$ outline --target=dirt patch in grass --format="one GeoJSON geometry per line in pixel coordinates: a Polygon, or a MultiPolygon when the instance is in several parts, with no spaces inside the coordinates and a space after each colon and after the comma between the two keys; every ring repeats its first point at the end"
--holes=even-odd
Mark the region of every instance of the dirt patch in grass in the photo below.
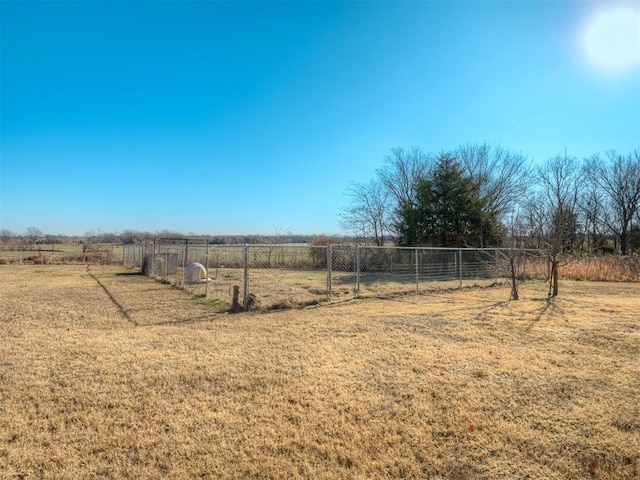
{"type": "Polygon", "coordinates": [[[634,479],[640,477],[640,285],[624,283],[561,282],[561,296],[548,305],[545,284],[523,284],[520,302],[507,302],[508,288],[472,288],[418,296],[357,300],[308,309],[232,315],[216,313],[214,306],[169,286],[113,267],[1,265],[0,274],[0,478],[424,478],[458,479],[549,478],[634,479]]]}

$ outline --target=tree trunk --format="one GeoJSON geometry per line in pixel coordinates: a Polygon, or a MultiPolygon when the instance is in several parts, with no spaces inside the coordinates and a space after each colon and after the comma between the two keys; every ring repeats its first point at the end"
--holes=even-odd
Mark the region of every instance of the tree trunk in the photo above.
{"type": "Polygon", "coordinates": [[[620,241],[621,253],[623,256],[627,255],[628,247],[628,239],[627,228],[623,228],[620,237],[620,241]]]}
{"type": "Polygon", "coordinates": [[[551,296],[555,298],[558,294],[558,261],[555,259],[552,260],[551,271],[551,296]]]}
{"type": "Polygon", "coordinates": [[[512,258],[510,259],[511,275],[511,300],[519,300],[518,288],[517,271],[517,263],[516,259],[512,258]]]}

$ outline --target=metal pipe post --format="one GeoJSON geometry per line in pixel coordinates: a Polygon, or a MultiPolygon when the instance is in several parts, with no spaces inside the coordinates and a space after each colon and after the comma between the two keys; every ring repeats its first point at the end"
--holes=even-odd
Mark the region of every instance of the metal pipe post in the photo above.
{"type": "Polygon", "coordinates": [[[459,288],[462,288],[462,249],[459,249],[459,288]]]}
{"type": "Polygon", "coordinates": [[[332,245],[328,245],[326,252],[327,260],[326,258],[327,264],[327,287],[328,301],[331,302],[332,298],[332,264],[333,252],[332,245]]]}
{"type": "Polygon", "coordinates": [[[354,293],[355,298],[359,297],[360,283],[360,246],[356,244],[355,251],[355,267],[356,279],[354,293]]]}
{"type": "Polygon", "coordinates": [[[243,303],[245,312],[248,308],[249,272],[248,259],[249,261],[249,248],[247,243],[245,243],[244,248],[244,282],[243,286],[244,290],[243,295],[243,303]]]}

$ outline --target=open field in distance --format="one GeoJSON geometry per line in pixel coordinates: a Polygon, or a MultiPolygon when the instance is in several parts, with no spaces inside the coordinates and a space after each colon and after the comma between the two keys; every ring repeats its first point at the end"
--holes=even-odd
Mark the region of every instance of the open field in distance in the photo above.
{"type": "Polygon", "coordinates": [[[55,265],[0,265],[0,478],[252,478],[377,479],[381,478],[482,479],[637,479],[640,475],[640,284],[561,281],[559,298],[547,305],[545,283],[523,283],[520,302],[508,302],[508,288],[472,288],[391,299],[350,300],[325,306],[263,313],[223,314],[183,291],[116,266],[55,265]]]}
{"type": "Polygon", "coordinates": [[[79,243],[67,244],[59,244],[39,244],[22,246],[14,245],[0,244],[0,264],[13,263],[57,264],[62,263],[80,263],[88,261],[92,263],[121,263],[123,254],[123,244],[105,243],[93,244],[89,252],[83,252],[83,245],[79,243]]]}

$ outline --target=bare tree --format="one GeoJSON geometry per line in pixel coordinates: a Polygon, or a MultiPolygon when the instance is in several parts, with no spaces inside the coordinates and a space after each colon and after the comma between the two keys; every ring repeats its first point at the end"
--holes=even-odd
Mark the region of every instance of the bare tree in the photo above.
{"type": "Polygon", "coordinates": [[[97,229],[97,231],[91,230],[85,232],[85,236],[82,240],[82,252],[85,253],[94,252],[98,250],[98,244],[102,242],[101,237],[102,235],[100,229],[97,229]]]}
{"type": "Polygon", "coordinates": [[[578,247],[579,241],[577,233],[578,204],[579,194],[582,183],[582,177],[578,162],[575,157],[563,156],[553,157],[537,171],[539,190],[526,205],[527,215],[531,230],[539,234],[548,252],[551,269],[550,274],[550,287],[549,294],[550,298],[558,295],[558,267],[569,261],[578,247]]]}
{"type": "Polygon", "coordinates": [[[19,239],[17,234],[10,230],[6,229],[2,229],[0,232],[0,240],[4,248],[12,250],[17,248],[17,244],[19,239]]]}
{"type": "Polygon", "coordinates": [[[39,229],[36,227],[32,226],[27,228],[26,233],[26,237],[29,243],[29,244],[34,245],[44,236],[43,232],[39,229]]]}
{"type": "Polygon", "coordinates": [[[464,144],[458,147],[454,155],[464,169],[480,186],[480,197],[485,203],[488,211],[496,213],[501,219],[516,208],[516,204],[525,197],[531,183],[531,171],[527,157],[520,153],[516,153],[498,145],[486,143],[478,144],[464,144]]]}
{"type": "Polygon", "coordinates": [[[627,255],[629,247],[629,232],[633,219],[640,207],[640,149],[636,149],[625,157],[614,150],[609,150],[603,160],[599,155],[595,155],[586,162],[585,170],[589,179],[603,194],[607,207],[607,214],[600,216],[601,220],[606,226],[618,239],[621,255],[627,255]]]}
{"type": "Polygon", "coordinates": [[[0,232],[0,240],[4,243],[8,243],[15,239],[18,235],[12,231],[8,229],[1,229],[0,232]]]}
{"type": "Polygon", "coordinates": [[[279,250],[277,246],[287,242],[287,239],[291,237],[291,232],[286,224],[282,224],[284,225],[274,226],[274,230],[273,235],[266,237],[265,240],[270,246],[267,251],[267,263],[269,268],[272,268],[272,259],[273,253],[279,250]]]}
{"type": "Polygon", "coordinates": [[[366,183],[350,183],[347,193],[351,200],[350,204],[342,210],[339,216],[341,225],[346,229],[351,231],[366,242],[370,237],[376,246],[383,246],[390,229],[390,221],[392,209],[389,192],[378,179],[373,179],[366,183]]]}
{"type": "Polygon", "coordinates": [[[579,205],[586,241],[586,249],[589,254],[593,254],[604,247],[605,233],[605,222],[607,213],[607,209],[602,194],[598,185],[590,180],[588,174],[585,177],[585,186],[580,196],[579,205]]]}
{"type": "Polygon", "coordinates": [[[265,241],[270,244],[276,245],[286,243],[292,235],[292,233],[287,224],[281,224],[273,227],[273,234],[267,237],[266,237],[265,241]]]}
{"type": "Polygon", "coordinates": [[[409,150],[405,150],[400,147],[392,149],[392,154],[385,157],[385,165],[381,168],[377,170],[377,175],[382,184],[387,189],[397,206],[406,203],[411,203],[415,200],[417,183],[418,179],[426,176],[434,161],[434,157],[423,153],[418,147],[413,147],[409,150]]]}
{"type": "Polygon", "coordinates": [[[519,284],[523,276],[526,257],[524,246],[524,240],[527,235],[527,229],[520,212],[517,210],[512,212],[507,221],[504,222],[503,237],[503,249],[496,250],[496,267],[499,275],[506,279],[511,289],[510,300],[519,300],[519,284]]]}

